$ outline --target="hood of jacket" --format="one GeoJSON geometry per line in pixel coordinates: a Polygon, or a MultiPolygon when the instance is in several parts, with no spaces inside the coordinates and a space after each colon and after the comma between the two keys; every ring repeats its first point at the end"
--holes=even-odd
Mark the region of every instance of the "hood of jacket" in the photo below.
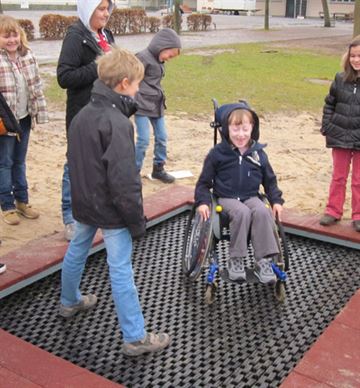
{"type": "MultiPolygon", "coordinates": [[[[79,18],[89,31],[91,31],[90,22],[91,17],[93,14],[95,10],[99,5],[102,2],[99,0],[78,0],[77,3],[77,10],[79,18]]],[[[109,2],[109,13],[111,14],[114,8],[114,4],[113,0],[108,0],[109,2]]]]}
{"type": "Polygon", "coordinates": [[[128,117],[132,116],[137,110],[137,104],[132,97],[123,95],[116,92],[104,84],[105,83],[98,78],[94,83],[93,88],[91,94],[91,99],[95,100],[99,98],[103,101],[104,99],[108,100],[111,104],[115,105],[119,109],[120,109],[123,114],[128,117]]]}
{"type": "Polygon", "coordinates": [[[230,143],[229,135],[229,131],[228,120],[231,113],[235,110],[239,109],[243,109],[249,111],[252,115],[254,120],[254,124],[253,129],[251,134],[251,138],[256,141],[258,141],[260,135],[259,126],[259,120],[258,116],[249,106],[246,101],[241,101],[237,103],[225,104],[216,109],[215,113],[215,117],[216,125],[221,126],[221,132],[222,139],[230,143]]]}
{"type": "Polygon", "coordinates": [[[168,28],[164,28],[156,33],[149,44],[148,49],[154,57],[158,59],[161,51],[167,49],[173,48],[177,48],[181,49],[181,42],[179,37],[176,32],[172,29],[168,28]]]}

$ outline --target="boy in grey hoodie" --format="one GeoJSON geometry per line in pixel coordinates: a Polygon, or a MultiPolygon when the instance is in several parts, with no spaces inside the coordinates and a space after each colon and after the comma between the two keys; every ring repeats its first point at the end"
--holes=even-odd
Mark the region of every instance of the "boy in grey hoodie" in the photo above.
{"type": "Polygon", "coordinates": [[[137,129],[136,154],[136,160],[137,168],[141,170],[146,152],[149,145],[150,135],[150,123],[153,128],[154,134],[154,152],[152,178],[160,180],[165,183],[171,183],[176,179],[164,171],[164,166],[167,156],[167,134],[164,117],[164,109],[166,108],[164,92],[161,86],[161,80],[164,76],[165,72],[164,63],[180,54],[181,45],[180,38],[173,29],[165,28],[155,34],[148,47],[137,54],[137,56],[143,64],[145,69],[145,75],[143,81],[141,82],[139,91],[136,96],[136,100],[138,104],[138,110],[135,116],[135,121],[137,129]]]}

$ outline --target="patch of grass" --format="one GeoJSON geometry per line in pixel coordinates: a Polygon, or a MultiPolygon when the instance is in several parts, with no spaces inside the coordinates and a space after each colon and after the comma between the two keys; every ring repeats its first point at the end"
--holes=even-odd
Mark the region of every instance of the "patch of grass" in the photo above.
{"type": "MultiPolygon", "coordinates": [[[[166,64],[166,74],[163,84],[167,99],[168,113],[175,114],[181,112],[185,112],[190,115],[207,115],[212,112],[211,98],[216,98],[220,104],[238,101],[240,99],[247,100],[254,109],[260,113],[273,112],[298,112],[305,111],[317,113],[323,108],[324,99],[329,90],[329,85],[309,82],[308,79],[319,79],[332,80],[339,69],[339,57],[313,53],[303,50],[280,48],[272,49],[270,44],[243,44],[211,47],[212,51],[219,48],[219,53],[214,55],[203,55],[193,54],[188,50],[186,55],[182,55],[166,64]],[[224,49],[232,49],[223,53],[224,49]]],[[[58,109],[65,109],[66,92],[57,85],[56,77],[45,74],[43,78],[46,86],[45,94],[50,106],[54,106],[58,109]]],[[[209,49],[204,48],[195,50],[205,52],[209,49]]]]}
{"type": "Polygon", "coordinates": [[[234,52],[224,52],[214,56],[191,55],[191,51],[169,62],[166,66],[166,76],[163,83],[166,94],[169,113],[186,112],[191,115],[208,113],[212,111],[211,97],[216,98],[220,104],[238,101],[245,98],[259,113],[283,111],[299,111],[319,112],[323,105],[325,97],[329,89],[329,85],[310,83],[307,79],[333,79],[336,71],[339,71],[339,60],[337,56],[322,55],[303,51],[283,49],[267,50],[268,45],[262,44],[240,44],[242,45],[220,46],[224,48],[232,48],[234,52]]]}
{"type": "MultiPolygon", "coordinates": [[[[61,109],[65,110],[66,98],[66,90],[63,89],[58,85],[56,76],[53,76],[49,74],[40,74],[44,85],[44,93],[49,107],[53,107],[57,109],[61,109]]],[[[41,67],[40,70],[41,72],[41,67]]]]}

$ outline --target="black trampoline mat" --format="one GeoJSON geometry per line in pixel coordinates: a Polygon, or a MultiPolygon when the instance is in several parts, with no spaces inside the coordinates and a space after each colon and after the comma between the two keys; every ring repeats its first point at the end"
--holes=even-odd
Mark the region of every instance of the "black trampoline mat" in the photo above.
{"type": "MultiPolygon", "coordinates": [[[[282,306],[273,297],[273,287],[259,284],[231,284],[220,280],[215,303],[209,307],[204,303],[205,273],[195,284],[184,281],[181,271],[181,248],[187,217],[185,213],[150,229],[144,239],[135,243],[133,263],[136,281],[148,330],[167,331],[172,337],[171,345],[161,353],[145,355],[137,358],[127,358],[121,354],[121,338],[113,305],[104,251],[89,258],[81,286],[82,292],[96,293],[99,299],[97,308],[67,321],[57,316],[60,290],[60,272],[52,275],[0,301],[0,326],[11,333],[73,363],[128,387],[278,387],[287,375],[360,286],[360,256],[358,251],[289,235],[290,267],[287,284],[287,299],[282,306]]],[[[220,249],[220,265],[224,267],[227,253],[227,243],[222,242],[220,249]]]]}

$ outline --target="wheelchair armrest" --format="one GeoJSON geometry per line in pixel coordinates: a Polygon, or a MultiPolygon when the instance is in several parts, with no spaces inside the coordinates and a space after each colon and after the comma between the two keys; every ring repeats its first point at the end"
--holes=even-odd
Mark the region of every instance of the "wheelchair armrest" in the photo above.
{"type": "Polygon", "coordinates": [[[216,211],[218,204],[218,202],[216,197],[212,194],[211,196],[212,200],[211,211],[211,216],[213,219],[213,232],[215,237],[219,240],[221,239],[221,226],[220,213],[216,211]]]}

